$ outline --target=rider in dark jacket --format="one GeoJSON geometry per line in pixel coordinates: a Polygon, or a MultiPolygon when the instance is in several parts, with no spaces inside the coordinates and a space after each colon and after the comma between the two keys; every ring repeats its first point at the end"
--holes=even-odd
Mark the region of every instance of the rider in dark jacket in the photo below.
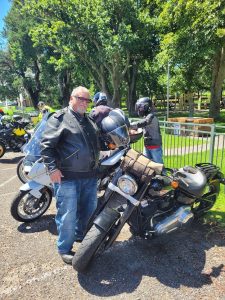
{"type": "Polygon", "coordinates": [[[95,209],[97,204],[97,179],[99,156],[98,129],[95,123],[85,114],[90,101],[90,93],[86,88],[81,86],[74,89],[71,94],[69,107],[66,108],[54,114],[48,119],[41,143],[41,153],[53,184],[56,201],[57,213],[55,218],[58,232],[58,240],[57,244],[59,253],[64,262],[70,264],[72,263],[73,255],[72,249],[74,241],[82,240],[85,232],[88,221],[95,209]]]}
{"type": "Polygon", "coordinates": [[[153,112],[154,110],[153,104],[151,99],[147,97],[143,97],[143,98],[138,99],[135,105],[135,109],[140,117],[144,117],[143,119],[131,124],[131,128],[135,129],[138,128],[144,128],[144,155],[148,157],[150,159],[158,163],[163,163],[163,161],[162,154],[163,156],[162,147],[162,138],[160,130],[158,118],[156,116],[153,112]]]}
{"type": "Polygon", "coordinates": [[[95,106],[91,111],[89,115],[92,120],[96,123],[99,128],[101,128],[101,122],[109,113],[112,109],[112,108],[108,106],[107,101],[107,97],[105,93],[101,92],[97,92],[94,96],[93,98],[94,106],[95,106]]]}
{"type": "Polygon", "coordinates": [[[47,127],[44,134],[44,138],[42,141],[42,154],[46,166],[50,174],[56,169],[60,169],[65,179],[66,178],[74,178],[91,177],[95,174],[98,163],[99,147],[98,138],[96,134],[97,127],[87,115],[82,121],[78,113],[77,115],[69,106],[59,111],[51,116],[47,123],[47,127]]]}

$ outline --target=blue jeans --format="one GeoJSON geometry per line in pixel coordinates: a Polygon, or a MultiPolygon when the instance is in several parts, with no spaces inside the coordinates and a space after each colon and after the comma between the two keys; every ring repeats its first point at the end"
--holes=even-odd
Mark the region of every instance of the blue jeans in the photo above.
{"type": "Polygon", "coordinates": [[[163,165],[163,157],[162,159],[163,154],[162,147],[161,147],[154,149],[147,149],[145,146],[144,149],[143,154],[147,157],[153,161],[157,163],[162,163],[163,165]]]}
{"type": "Polygon", "coordinates": [[[55,218],[58,232],[58,239],[57,243],[58,251],[61,254],[67,253],[72,249],[74,241],[77,239],[82,239],[84,235],[88,220],[96,208],[97,204],[97,178],[89,178],[87,179],[83,179],[65,180],[60,183],[62,184],[54,183],[54,189],[56,200],[57,213],[55,218]]]}

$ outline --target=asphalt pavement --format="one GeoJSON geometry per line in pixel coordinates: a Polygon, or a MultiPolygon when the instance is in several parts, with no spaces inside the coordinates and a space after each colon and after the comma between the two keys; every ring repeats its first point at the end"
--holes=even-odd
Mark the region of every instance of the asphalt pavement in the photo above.
{"type": "Polygon", "coordinates": [[[198,222],[193,223],[192,226],[183,231],[150,241],[134,238],[130,235],[128,227],[124,228],[114,245],[106,252],[95,260],[87,274],[78,274],[71,266],[65,265],[57,253],[56,246],[57,233],[54,220],[55,208],[54,198],[50,208],[38,221],[26,224],[15,221],[10,214],[10,203],[18,191],[21,184],[16,175],[16,165],[21,157],[21,153],[7,153],[0,161],[0,209],[1,213],[0,232],[0,299],[76,299],[127,299],[131,300],[154,299],[189,299],[221,299],[225,300],[225,232],[221,230],[217,231],[213,228],[198,222]]]}

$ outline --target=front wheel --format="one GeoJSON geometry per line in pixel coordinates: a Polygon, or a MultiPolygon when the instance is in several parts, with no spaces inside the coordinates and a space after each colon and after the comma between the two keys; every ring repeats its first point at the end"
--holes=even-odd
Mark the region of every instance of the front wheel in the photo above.
{"type": "Polygon", "coordinates": [[[98,226],[98,225],[94,224],[93,225],[86,235],[84,239],[80,245],[73,258],[72,264],[74,269],[79,272],[83,272],[88,267],[95,255],[96,255],[104,250],[108,240],[110,239],[110,232],[114,229],[112,228],[107,232],[102,229],[98,226]]]}
{"type": "Polygon", "coordinates": [[[30,222],[35,220],[45,213],[46,211],[49,207],[51,203],[52,199],[52,194],[50,190],[45,188],[44,189],[40,191],[43,195],[39,198],[37,198],[31,194],[30,195],[30,190],[28,191],[20,191],[14,198],[11,204],[11,214],[14,219],[21,222],[30,222]]]}

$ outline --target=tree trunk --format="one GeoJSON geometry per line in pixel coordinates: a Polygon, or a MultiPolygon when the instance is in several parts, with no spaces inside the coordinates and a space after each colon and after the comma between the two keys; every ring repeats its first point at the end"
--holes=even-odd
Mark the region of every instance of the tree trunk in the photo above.
{"type": "Polygon", "coordinates": [[[201,110],[202,104],[202,92],[199,92],[198,90],[198,110],[201,110]]]}
{"type": "Polygon", "coordinates": [[[187,94],[187,98],[189,107],[189,117],[193,117],[194,115],[194,103],[193,94],[192,92],[188,92],[187,94]]]}
{"type": "Polygon", "coordinates": [[[34,107],[36,108],[39,101],[39,90],[35,90],[35,92],[32,88],[32,86],[26,83],[24,83],[24,88],[29,96],[31,100],[34,107]]]}
{"type": "Polygon", "coordinates": [[[210,105],[209,116],[215,118],[213,119],[218,119],[220,114],[220,102],[221,98],[222,86],[225,76],[225,43],[217,52],[215,55],[214,63],[212,73],[211,95],[210,101],[210,105]]]}
{"type": "Polygon", "coordinates": [[[184,95],[183,93],[179,100],[179,110],[183,110],[184,108],[184,95]]]}
{"type": "Polygon", "coordinates": [[[67,70],[66,70],[62,72],[58,75],[58,83],[60,94],[59,103],[64,107],[68,106],[69,101],[70,97],[70,89],[71,75],[69,71],[67,70]]]}
{"type": "Polygon", "coordinates": [[[120,107],[120,98],[121,98],[119,85],[114,85],[114,88],[112,102],[112,107],[116,108],[120,107]]]}
{"type": "Polygon", "coordinates": [[[101,71],[99,75],[100,79],[100,90],[106,94],[108,101],[108,105],[111,106],[112,104],[112,96],[110,92],[110,90],[108,84],[108,80],[107,80],[108,78],[106,74],[106,71],[103,67],[99,69],[101,70],[101,71]]]}
{"type": "Polygon", "coordinates": [[[121,75],[118,69],[116,71],[114,68],[114,73],[112,75],[113,94],[112,103],[111,102],[113,108],[114,107],[120,107],[120,100],[121,96],[120,91],[121,79],[121,75]]]}
{"type": "Polygon", "coordinates": [[[137,99],[136,91],[136,87],[138,68],[138,64],[134,59],[132,63],[132,64],[129,68],[126,75],[127,75],[126,78],[128,86],[128,95],[126,103],[130,115],[133,115],[135,111],[135,103],[137,99]]]}
{"type": "Polygon", "coordinates": [[[23,86],[27,93],[31,99],[33,105],[36,109],[39,101],[39,95],[41,90],[40,75],[40,71],[37,60],[35,60],[34,62],[33,60],[34,76],[35,77],[26,77],[26,75],[24,71],[22,71],[21,70],[20,75],[23,79],[23,86]]]}

